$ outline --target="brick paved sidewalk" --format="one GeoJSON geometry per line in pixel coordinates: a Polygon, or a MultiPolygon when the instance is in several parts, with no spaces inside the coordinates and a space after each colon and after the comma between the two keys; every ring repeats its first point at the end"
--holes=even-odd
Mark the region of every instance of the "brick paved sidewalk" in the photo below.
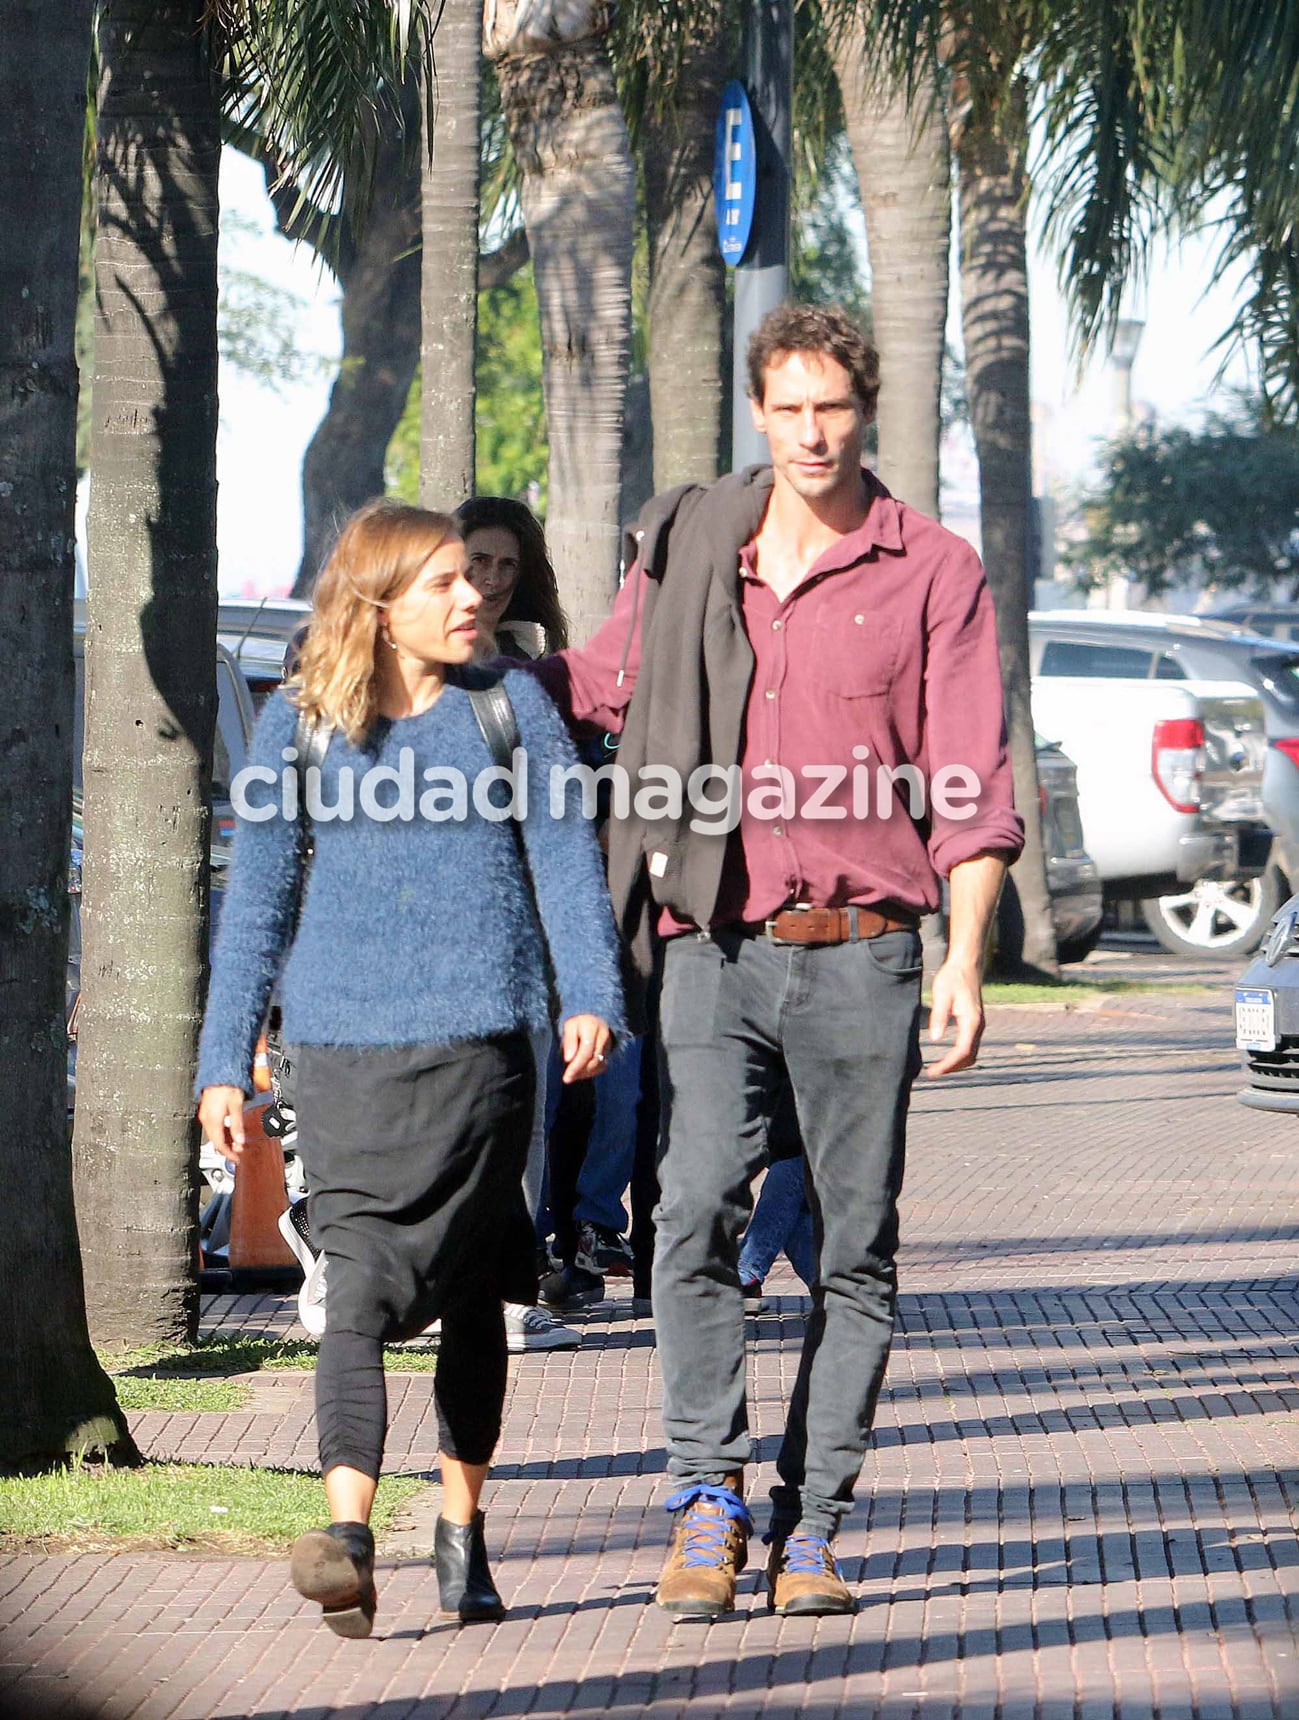
{"type": "MultiPolygon", "coordinates": [[[[589,1317],[581,1352],[518,1361],[488,1521],[509,1618],[497,1627],[461,1631],[442,1622],[416,1522],[383,1567],[378,1635],[362,1644],[333,1640],[287,1588],[283,1563],[151,1556],[10,1559],[0,1577],[0,1711],[169,1720],[419,1720],[578,1715],[703,1720],[712,1715],[857,1720],[1110,1720],[1292,1720],[1299,1715],[1298,1328],[1299,1123],[1244,1110],[1221,998],[1123,996],[1087,1013],[997,1010],[979,1070],[917,1094],[904,1214],[901,1325],[858,1506],[839,1548],[862,1605],[853,1619],[774,1620],[750,1573],[735,1616],[710,1627],[673,1624],[649,1602],[667,1528],[652,1325],[623,1300],[589,1317]]],[[[140,1415],[136,1432],[153,1457],[309,1465],[314,1455],[307,1376],[259,1377],[252,1408],[234,1415],[140,1415]]],[[[797,1356],[802,1304],[788,1279],[772,1313],[750,1324],[759,1519],[797,1356]]],[[[394,1380],[391,1468],[432,1471],[436,1451],[427,1375],[394,1380]]],[[[292,1306],[277,1299],[214,1299],[209,1323],[286,1331],[292,1306]]]]}

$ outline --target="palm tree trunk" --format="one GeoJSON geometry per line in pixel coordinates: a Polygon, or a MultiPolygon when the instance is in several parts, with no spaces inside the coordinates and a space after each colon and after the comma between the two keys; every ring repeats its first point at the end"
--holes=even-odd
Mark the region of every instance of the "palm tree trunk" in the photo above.
{"type": "Polygon", "coordinates": [[[702,0],[692,27],[700,43],[685,61],[670,107],[647,115],[642,153],[650,244],[649,369],[655,490],[662,491],[685,482],[713,482],[722,460],[725,269],[717,242],[712,180],[715,124],[726,71],[727,46],[721,0],[702,0]]]}
{"type": "Polygon", "coordinates": [[[95,1358],[88,1336],[74,1206],[66,1105],[65,977],[68,951],[68,880],[74,692],[72,618],[77,377],[74,343],[83,176],[84,110],[91,35],[91,0],[73,0],[53,10],[39,0],[10,0],[0,11],[0,155],[9,167],[0,178],[0,230],[6,238],[0,277],[0,659],[5,666],[0,682],[0,811],[0,1067],[9,1073],[0,1158],[0,1351],[4,1361],[4,1413],[0,1417],[0,1465],[38,1463],[77,1453],[135,1456],[111,1383],[95,1358]]]}
{"type": "Polygon", "coordinates": [[[920,77],[910,105],[903,91],[880,82],[870,64],[864,31],[860,27],[840,33],[835,43],[835,61],[866,222],[870,264],[873,335],[881,356],[881,387],[878,411],[880,476],[893,493],[923,513],[939,516],[940,403],[948,295],[951,206],[950,152],[943,107],[933,66],[920,77]]]}
{"type": "Polygon", "coordinates": [[[583,8],[540,3],[524,10],[515,0],[497,0],[487,51],[495,57],[507,127],[521,178],[521,201],[534,267],[540,314],[550,464],[547,532],[574,641],[580,643],[606,618],[616,593],[619,561],[622,429],[630,350],[630,280],[636,195],[635,174],[606,44],[609,6],[598,0],[583,8]]]}
{"type": "Polygon", "coordinates": [[[450,510],[473,493],[475,486],[475,368],[479,247],[482,0],[447,0],[435,37],[436,71],[435,114],[423,168],[422,249],[420,497],[426,506],[450,510]]]}
{"type": "Polygon", "coordinates": [[[1026,845],[1011,874],[1023,919],[1023,952],[1010,952],[1028,968],[1054,973],[1059,970],[1046,881],[1030,692],[1028,616],[1032,595],[1030,553],[1032,488],[1027,247],[1027,97],[1021,81],[996,124],[976,113],[963,125],[959,142],[962,304],[968,392],[979,465],[983,556],[996,609],[1016,803],[1026,823],[1026,845]]]}
{"type": "Polygon", "coordinates": [[[98,1341],[123,1346],[193,1338],[197,1322],[197,1129],[191,1090],[207,975],[209,807],[215,714],[217,353],[216,324],[219,131],[217,91],[203,41],[204,0],[105,0],[101,6],[98,120],[95,367],[86,659],[84,927],[75,1137],[76,1191],[92,1329],[98,1341]]]}
{"type": "Polygon", "coordinates": [[[389,442],[406,405],[420,352],[420,274],[421,171],[418,148],[408,141],[418,135],[419,98],[413,75],[403,97],[403,116],[381,112],[372,200],[360,231],[348,230],[342,237],[334,270],[341,290],[342,356],[327,410],[308,447],[303,463],[303,555],[293,591],[306,597],[342,523],[361,504],[385,492],[384,465],[389,442]]]}

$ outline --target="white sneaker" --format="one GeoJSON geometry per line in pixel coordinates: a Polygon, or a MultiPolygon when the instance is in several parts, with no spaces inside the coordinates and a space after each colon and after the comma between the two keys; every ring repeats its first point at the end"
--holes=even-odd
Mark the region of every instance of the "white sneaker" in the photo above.
{"type": "Polygon", "coordinates": [[[298,1319],[310,1336],[321,1337],[326,1329],[325,1301],[326,1295],[326,1256],[315,1249],[307,1223],[305,1199],[293,1203],[278,1219],[277,1226],[304,1271],[304,1281],[298,1295],[298,1319]]]}
{"type": "Polygon", "coordinates": [[[515,1354],[531,1351],[575,1349],[581,1344],[580,1335],[537,1306],[504,1303],[508,1351],[515,1354]]]}

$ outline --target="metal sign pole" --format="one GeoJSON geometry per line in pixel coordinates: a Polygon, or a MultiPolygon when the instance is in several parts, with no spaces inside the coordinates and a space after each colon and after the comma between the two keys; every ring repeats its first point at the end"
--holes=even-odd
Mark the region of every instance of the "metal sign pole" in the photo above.
{"type": "Polygon", "coordinates": [[[756,152],[756,183],[753,200],[753,226],[748,247],[734,274],[733,467],[737,469],[769,459],[766,439],[753,428],[747,396],[748,386],[745,358],[749,337],[765,315],[788,297],[789,285],[793,38],[793,0],[750,0],[744,35],[744,81],[751,105],[756,152]]]}

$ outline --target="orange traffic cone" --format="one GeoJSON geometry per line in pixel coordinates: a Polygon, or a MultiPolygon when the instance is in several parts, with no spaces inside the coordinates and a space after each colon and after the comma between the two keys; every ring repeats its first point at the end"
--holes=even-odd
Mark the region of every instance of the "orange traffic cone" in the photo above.
{"type": "Polygon", "coordinates": [[[265,1135],[263,1119],[267,1101],[245,1107],[245,1148],[238,1164],[232,1193],[228,1263],[232,1272],[263,1272],[297,1268],[296,1258],[278,1229],[278,1219],[289,1207],[285,1182],[283,1152],[279,1142],[265,1135]]]}

